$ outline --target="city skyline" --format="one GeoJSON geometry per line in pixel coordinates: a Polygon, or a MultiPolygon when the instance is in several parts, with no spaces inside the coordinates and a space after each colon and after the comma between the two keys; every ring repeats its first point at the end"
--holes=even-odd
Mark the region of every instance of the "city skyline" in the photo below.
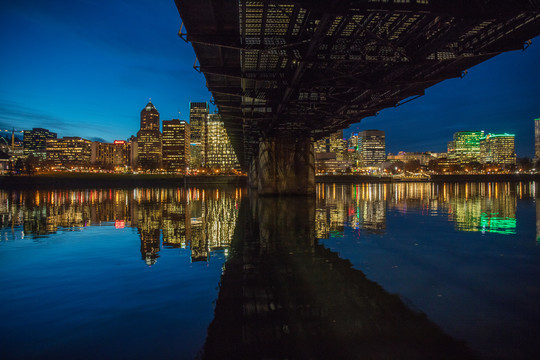
{"type": "MultiPolygon", "coordinates": [[[[11,56],[2,57],[0,74],[3,80],[0,87],[0,128],[24,130],[42,126],[62,136],[81,136],[88,139],[110,142],[137,134],[140,106],[150,98],[160,111],[162,119],[179,119],[189,121],[189,101],[210,101],[211,95],[206,88],[204,76],[192,69],[195,58],[191,45],[183,42],[177,34],[182,22],[173,1],[156,3],[141,0],[128,3],[88,3],[84,1],[63,2],[59,1],[42,2],[32,1],[2,4],[2,29],[5,34],[14,34],[4,39],[4,51],[11,56]]],[[[489,130],[498,133],[507,132],[516,134],[516,152],[518,157],[534,155],[534,120],[540,116],[540,70],[537,65],[540,59],[540,38],[535,38],[527,50],[502,54],[469,70],[464,79],[450,79],[427,89],[425,96],[402,106],[383,110],[378,116],[366,118],[344,131],[347,138],[350,132],[376,128],[384,131],[389,140],[387,152],[410,151],[444,151],[447,142],[457,130],[489,130]]]]}

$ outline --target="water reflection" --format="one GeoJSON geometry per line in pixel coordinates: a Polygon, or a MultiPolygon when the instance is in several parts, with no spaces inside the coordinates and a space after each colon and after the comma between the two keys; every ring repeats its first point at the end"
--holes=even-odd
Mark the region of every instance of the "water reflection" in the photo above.
{"type": "Polygon", "coordinates": [[[536,238],[537,244],[540,244],[540,201],[536,201],[536,238]]]}
{"type": "Polygon", "coordinates": [[[474,354],[462,343],[451,338],[423,314],[410,310],[397,295],[390,294],[376,283],[368,280],[362,272],[353,268],[351,263],[325,247],[316,240],[315,222],[328,221],[327,232],[341,231],[345,219],[355,219],[371,226],[375,223],[380,223],[377,200],[373,206],[360,207],[361,216],[334,202],[338,195],[326,196],[328,211],[320,206],[315,212],[315,199],[303,197],[276,198],[258,197],[252,194],[249,204],[245,201],[242,207],[240,228],[222,277],[219,297],[202,356],[208,359],[250,359],[259,358],[328,359],[332,358],[347,359],[474,359],[474,354]]]}
{"type": "MultiPolygon", "coordinates": [[[[345,227],[371,232],[384,233],[386,228],[386,212],[390,210],[404,213],[417,212],[427,216],[445,216],[455,224],[456,230],[489,233],[516,234],[516,209],[518,199],[535,196],[537,190],[535,183],[454,183],[450,184],[414,183],[398,183],[396,184],[360,184],[345,186],[330,184],[319,184],[317,190],[316,231],[318,238],[342,237],[345,227]]],[[[536,226],[540,230],[540,219],[536,226]]]]}
{"type": "Polygon", "coordinates": [[[242,190],[238,188],[226,189],[143,188],[132,190],[118,189],[96,190],[19,191],[0,191],[0,225],[3,230],[3,240],[22,238],[26,236],[37,238],[61,231],[79,231],[89,226],[113,224],[119,230],[127,227],[136,228],[140,238],[140,247],[141,257],[149,266],[156,263],[162,246],[174,248],[190,248],[192,261],[208,261],[210,252],[227,248],[231,242],[238,215],[238,205],[242,195],[242,190]],[[4,230],[11,228],[11,233],[4,230]]]}
{"type": "Polygon", "coordinates": [[[47,333],[64,339],[76,350],[92,333],[97,344],[107,337],[113,342],[101,348],[102,354],[122,343],[147,344],[146,337],[151,333],[156,358],[173,343],[185,352],[196,353],[208,334],[202,358],[469,358],[471,353],[461,340],[491,358],[533,358],[538,331],[538,245],[540,237],[540,210],[537,184],[453,184],[401,183],[397,184],[318,185],[316,198],[275,198],[248,196],[240,189],[161,188],[125,190],[0,191],[0,221],[4,255],[13,250],[0,282],[4,291],[3,334],[16,334],[4,340],[12,352],[27,348],[19,342],[36,332],[31,341],[53,345],[50,354],[61,353],[64,346],[47,340],[47,333]],[[217,260],[200,266],[168,261],[164,247],[190,249],[192,261],[208,261],[216,249],[228,254],[223,269],[217,260]],[[87,330],[71,344],[62,333],[77,334],[78,325],[53,324],[59,318],[70,320],[82,316],[87,330]],[[41,238],[60,231],[76,231],[68,236],[49,236],[54,246],[40,247],[41,238]],[[218,281],[220,285],[212,324],[208,327],[218,281]],[[139,323],[140,309],[152,309],[143,326],[139,323]],[[110,335],[131,331],[138,336],[117,339],[110,335]],[[115,252],[110,252],[111,233],[114,238],[119,245],[115,252]],[[216,270],[202,282],[202,269],[216,270]],[[24,322],[16,319],[23,311],[29,313],[24,322]],[[129,264],[139,251],[142,261],[129,264]],[[153,286],[152,296],[139,290],[153,286]],[[207,305],[209,312],[193,310],[207,305]],[[149,270],[144,264],[160,263],[149,270]],[[92,308],[101,303],[107,310],[92,308]],[[72,301],[62,302],[69,295],[72,301]],[[88,251],[91,256],[81,259],[88,251]]]}
{"type": "MultiPolygon", "coordinates": [[[[4,231],[3,241],[18,236],[30,236],[36,238],[63,230],[78,231],[88,226],[113,223],[117,229],[128,227],[136,228],[141,240],[141,257],[150,266],[158,260],[161,246],[176,248],[190,248],[193,261],[207,261],[210,251],[227,248],[230,244],[238,216],[238,207],[242,194],[242,189],[224,189],[142,188],[130,190],[111,189],[101,190],[13,191],[0,191],[0,225],[3,229],[12,228],[13,234],[4,231]],[[22,233],[14,233],[21,227],[22,233]]],[[[430,216],[445,216],[454,223],[457,230],[515,234],[517,200],[526,197],[534,197],[537,190],[534,183],[464,183],[442,184],[420,183],[399,183],[395,184],[360,184],[345,186],[333,184],[319,184],[317,190],[314,230],[317,238],[342,237],[346,227],[368,232],[385,233],[387,211],[392,210],[404,213],[413,211],[430,216]]],[[[540,234],[540,220],[537,220],[537,233],[540,234]]]]}

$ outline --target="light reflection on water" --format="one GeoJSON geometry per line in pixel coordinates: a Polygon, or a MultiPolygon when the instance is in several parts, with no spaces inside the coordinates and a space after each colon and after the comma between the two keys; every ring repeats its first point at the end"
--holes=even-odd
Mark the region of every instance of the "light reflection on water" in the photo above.
{"type": "Polygon", "coordinates": [[[382,230],[386,228],[386,211],[403,213],[418,212],[426,216],[445,216],[454,223],[457,231],[473,231],[508,234],[515,234],[516,222],[516,208],[518,199],[533,198],[536,191],[535,183],[445,183],[439,184],[421,183],[371,184],[366,183],[353,185],[317,184],[318,237],[325,238],[330,228],[334,231],[347,224],[357,229],[372,230],[382,230]]]}
{"type": "Polygon", "coordinates": [[[62,231],[81,231],[90,226],[112,226],[116,229],[131,228],[137,229],[141,243],[141,257],[149,266],[156,263],[161,247],[190,249],[192,261],[206,261],[211,251],[226,248],[231,242],[238,214],[238,208],[242,195],[242,189],[222,190],[218,189],[176,188],[144,188],[131,190],[121,189],[32,191],[0,192],[0,226],[4,229],[1,240],[17,240],[29,236],[35,239],[62,231]],[[5,230],[11,227],[11,232],[5,230]]]}
{"type": "Polygon", "coordinates": [[[94,359],[99,358],[194,358],[204,344],[206,329],[212,318],[219,280],[236,225],[239,204],[244,193],[240,188],[212,189],[153,188],[149,189],[65,190],[47,191],[0,191],[0,304],[0,350],[2,359],[19,358],[94,359]]]}
{"type": "Polygon", "coordinates": [[[540,203],[538,183],[399,183],[395,184],[368,184],[346,185],[319,184],[317,196],[317,236],[324,245],[350,261],[370,279],[376,281],[391,293],[397,293],[412,307],[420,310],[452,336],[466,341],[487,358],[522,359],[533,358],[540,348],[536,340],[540,334],[540,312],[536,303],[540,297],[540,242],[540,203]]]}
{"type": "MultiPolygon", "coordinates": [[[[126,358],[193,358],[203,346],[218,292],[218,286],[240,219],[240,207],[247,197],[246,189],[140,188],[135,189],[25,191],[0,191],[0,303],[0,346],[14,357],[96,358],[124,351],[126,358]]],[[[540,312],[538,308],[540,268],[540,210],[537,183],[398,183],[392,184],[317,185],[316,201],[306,203],[312,229],[298,229],[288,226],[291,239],[312,232],[313,237],[388,291],[399,295],[410,307],[423,312],[446,332],[489,358],[525,358],[539,350],[535,342],[539,335],[540,312]]],[[[261,224],[266,247],[274,229],[263,226],[288,216],[268,210],[261,224]]],[[[295,206],[282,205],[286,212],[296,213],[295,206]]]]}

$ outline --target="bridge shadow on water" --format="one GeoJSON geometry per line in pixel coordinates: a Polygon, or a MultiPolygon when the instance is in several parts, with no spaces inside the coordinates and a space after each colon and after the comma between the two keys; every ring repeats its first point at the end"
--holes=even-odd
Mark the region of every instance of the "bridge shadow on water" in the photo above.
{"type": "Polygon", "coordinates": [[[390,294],[376,283],[367,279],[361,271],[353,269],[350,262],[319,244],[315,236],[315,199],[306,197],[259,197],[252,195],[241,203],[239,219],[229,258],[224,267],[214,318],[208,329],[208,336],[200,355],[201,359],[255,359],[259,358],[304,359],[468,359],[477,357],[465,344],[450,337],[424,315],[408,308],[397,295],[390,294]]]}

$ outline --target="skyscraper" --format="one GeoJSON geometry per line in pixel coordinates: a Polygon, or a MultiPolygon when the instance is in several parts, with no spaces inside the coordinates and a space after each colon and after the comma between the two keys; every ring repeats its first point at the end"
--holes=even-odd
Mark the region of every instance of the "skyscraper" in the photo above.
{"type": "Polygon", "coordinates": [[[31,130],[25,130],[23,137],[23,151],[24,155],[32,155],[37,158],[46,159],[46,139],[57,139],[57,134],[49,131],[48,129],[40,128],[34,128],[31,130]]]}
{"type": "Polygon", "coordinates": [[[317,153],[331,153],[335,154],[335,159],[340,161],[344,160],[345,155],[347,150],[346,142],[343,138],[343,130],[339,130],[332,133],[328,136],[316,141],[314,145],[315,151],[317,153]]]}
{"type": "Polygon", "coordinates": [[[206,129],[206,125],[209,113],[209,107],[207,102],[190,102],[190,115],[191,145],[191,163],[190,165],[191,169],[198,169],[204,166],[205,157],[206,137],[207,130],[206,129]]]}
{"type": "Polygon", "coordinates": [[[347,141],[343,137],[343,129],[332,133],[328,136],[314,142],[315,158],[315,167],[317,172],[330,173],[340,172],[341,173],[347,171],[347,169],[357,164],[349,161],[347,151],[348,153],[347,141]]]}
{"type": "Polygon", "coordinates": [[[534,120],[535,124],[535,161],[536,161],[540,160],[540,118],[538,118],[534,120]]]}
{"type": "Polygon", "coordinates": [[[482,159],[482,162],[507,165],[516,163],[515,144],[515,135],[506,133],[502,134],[488,134],[480,139],[480,143],[482,159]]]}
{"type": "Polygon", "coordinates": [[[189,166],[190,152],[190,125],[185,121],[177,119],[163,120],[163,166],[165,170],[176,172],[176,171],[185,172],[189,166]]]}
{"type": "Polygon", "coordinates": [[[141,112],[140,121],[140,130],[158,130],[158,132],[160,128],[159,119],[159,113],[153,104],[149,100],[149,102],[141,112]]]}
{"type": "Polygon", "coordinates": [[[223,123],[219,114],[209,114],[206,124],[206,137],[205,160],[204,159],[205,167],[223,171],[229,171],[239,167],[237,157],[223,123]]]}
{"type": "Polygon", "coordinates": [[[329,148],[329,152],[332,152],[336,154],[336,160],[341,161],[345,160],[347,149],[346,140],[343,139],[343,130],[338,130],[330,135],[328,144],[329,148]]]}
{"type": "Polygon", "coordinates": [[[386,161],[385,136],[385,132],[378,130],[366,130],[358,133],[358,143],[359,161],[361,166],[371,166],[380,164],[386,161]]]}
{"type": "Polygon", "coordinates": [[[161,168],[162,162],[162,138],[159,123],[159,113],[150,100],[149,102],[141,112],[140,116],[141,122],[141,130],[137,133],[138,153],[138,164],[142,169],[149,170],[153,170],[161,168]]]}
{"type": "Polygon", "coordinates": [[[460,163],[468,163],[481,160],[480,149],[480,140],[484,135],[484,131],[462,131],[454,133],[453,141],[449,143],[448,150],[448,158],[456,161],[460,163]]]}
{"type": "Polygon", "coordinates": [[[359,155],[358,148],[359,140],[358,133],[351,133],[350,137],[348,140],[347,153],[347,157],[352,166],[357,167],[358,165],[359,159],[359,155]]]}

